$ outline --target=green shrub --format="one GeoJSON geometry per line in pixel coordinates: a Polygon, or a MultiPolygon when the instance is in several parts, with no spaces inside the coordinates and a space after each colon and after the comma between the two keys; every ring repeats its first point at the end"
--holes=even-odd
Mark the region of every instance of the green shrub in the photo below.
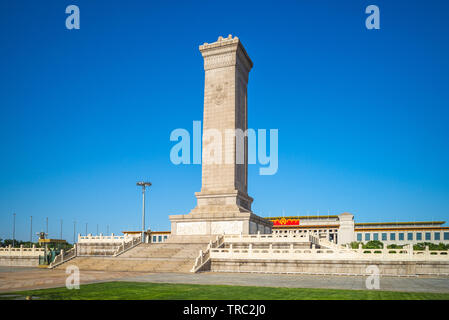
{"type": "Polygon", "coordinates": [[[365,249],[382,249],[384,246],[382,242],[377,240],[371,240],[373,241],[369,241],[362,247],[365,249]]]}
{"type": "Polygon", "coordinates": [[[389,249],[402,249],[403,247],[403,245],[391,244],[386,247],[389,249]]]}
{"type": "Polygon", "coordinates": [[[350,243],[350,247],[353,249],[358,249],[359,247],[359,243],[362,243],[360,242],[354,241],[350,243]]]}
{"type": "Polygon", "coordinates": [[[425,247],[428,246],[429,248],[429,250],[440,250],[444,251],[445,250],[449,250],[449,244],[446,244],[442,243],[436,244],[428,242],[421,242],[423,243],[418,243],[413,246],[414,248],[414,250],[425,250],[425,247]]]}

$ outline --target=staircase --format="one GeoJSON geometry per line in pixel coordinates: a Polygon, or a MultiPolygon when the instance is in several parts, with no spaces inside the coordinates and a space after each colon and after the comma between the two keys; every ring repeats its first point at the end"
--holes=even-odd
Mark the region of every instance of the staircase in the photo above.
{"type": "MultiPolygon", "coordinates": [[[[102,257],[96,256],[89,257],[85,256],[79,256],[71,260],[69,264],[78,266],[80,270],[111,271],[157,272],[190,272],[200,251],[206,249],[208,245],[210,237],[200,237],[183,237],[178,239],[175,237],[164,243],[141,243],[117,256],[102,257]]],[[[60,265],[59,268],[63,268],[66,266],[60,265]]]]}
{"type": "Polygon", "coordinates": [[[320,237],[319,242],[320,247],[324,248],[333,249],[337,250],[342,248],[342,246],[338,245],[337,244],[332,242],[327,239],[323,238],[321,238],[320,237]]]}

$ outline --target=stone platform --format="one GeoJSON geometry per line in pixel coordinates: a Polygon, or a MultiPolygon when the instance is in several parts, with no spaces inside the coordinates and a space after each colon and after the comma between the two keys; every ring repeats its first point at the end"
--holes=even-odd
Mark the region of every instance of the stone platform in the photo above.
{"type": "Polygon", "coordinates": [[[272,223],[250,212],[223,212],[219,213],[194,213],[186,215],[171,215],[170,218],[172,235],[186,236],[191,235],[213,235],[232,234],[236,235],[241,234],[256,234],[259,232],[262,234],[267,234],[271,233],[271,229],[272,223]]]}
{"type": "Polygon", "coordinates": [[[449,261],[385,261],[371,260],[362,261],[340,260],[316,260],[318,261],[307,260],[257,259],[258,260],[238,259],[223,259],[211,258],[210,271],[214,272],[273,273],[324,275],[347,276],[366,276],[370,275],[367,268],[373,266],[378,268],[381,276],[403,276],[407,277],[428,276],[449,276],[449,261]]]}

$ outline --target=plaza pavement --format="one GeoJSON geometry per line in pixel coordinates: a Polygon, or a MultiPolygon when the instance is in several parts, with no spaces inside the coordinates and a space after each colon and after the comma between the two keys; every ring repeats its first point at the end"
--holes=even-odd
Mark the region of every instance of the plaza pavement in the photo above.
{"type": "MultiPolygon", "coordinates": [[[[16,291],[40,289],[60,287],[64,287],[68,276],[65,272],[65,269],[53,269],[21,267],[10,267],[0,266],[0,293],[16,291]]],[[[80,283],[82,284],[104,282],[120,279],[124,277],[135,276],[139,275],[139,273],[133,272],[114,272],[92,271],[80,271],[80,283]]]]}
{"type": "MultiPolygon", "coordinates": [[[[256,286],[302,288],[318,288],[360,290],[366,290],[366,277],[356,276],[302,275],[242,273],[214,273],[208,272],[196,274],[184,273],[154,273],[150,274],[134,272],[80,271],[80,278],[81,284],[115,281],[148,282],[157,283],[175,283],[194,284],[256,286]]],[[[0,267],[0,293],[16,291],[60,287],[65,286],[66,275],[65,270],[57,269],[22,268],[0,267]]],[[[391,291],[449,293],[449,278],[416,278],[380,277],[380,290],[391,291]]]]}
{"type": "MultiPolygon", "coordinates": [[[[128,277],[119,281],[166,283],[174,283],[222,285],[257,286],[299,288],[320,288],[335,289],[366,290],[366,277],[358,276],[340,276],[318,275],[269,274],[253,273],[218,273],[204,272],[206,273],[188,274],[166,274],[162,273],[156,274],[141,275],[136,277],[128,277]]],[[[387,291],[449,293],[449,278],[416,278],[380,277],[380,290],[387,291]]]]}

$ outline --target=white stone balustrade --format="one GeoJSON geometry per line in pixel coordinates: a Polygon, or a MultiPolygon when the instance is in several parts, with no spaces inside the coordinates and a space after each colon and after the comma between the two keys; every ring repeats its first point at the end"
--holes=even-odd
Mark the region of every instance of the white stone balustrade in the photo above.
{"type": "Polygon", "coordinates": [[[224,235],[224,242],[229,243],[284,243],[288,242],[295,243],[306,243],[319,244],[319,238],[311,234],[296,234],[292,233],[280,234],[259,234],[241,235],[224,235]]]}
{"type": "Polygon", "coordinates": [[[79,233],[78,238],[78,243],[126,243],[131,241],[135,238],[137,237],[141,237],[141,233],[134,236],[126,234],[123,236],[115,236],[112,232],[111,236],[105,236],[101,234],[96,236],[91,235],[93,234],[89,234],[86,236],[81,236],[79,233]]]}
{"type": "Polygon", "coordinates": [[[309,249],[299,248],[295,249],[293,246],[283,249],[273,249],[271,245],[269,247],[260,249],[253,249],[251,243],[245,248],[234,248],[231,246],[228,248],[210,248],[210,259],[245,259],[252,260],[256,259],[275,260],[368,260],[395,261],[433,261],[438,260],[445,261],[449,261],[449,250],[443,251],[431,251],[427,249],[423,251],[414,251],[411,246],[401,249],[352,249],[344,248],[336,249],[332,248],[326,249],[321,248],[317,249],[313,248],[309,249]]]}
{"type": "Polygon", "coordinates": [[[0,256],[33,256],[37,257],[44,254],[45,251],[44,248],[36,248],[34,244],[32,248],[24,248],[22,244],[19,248],[14,248],[13,249],[11,245],[8,247],[4,248],[0,248],[0,256]]]}

